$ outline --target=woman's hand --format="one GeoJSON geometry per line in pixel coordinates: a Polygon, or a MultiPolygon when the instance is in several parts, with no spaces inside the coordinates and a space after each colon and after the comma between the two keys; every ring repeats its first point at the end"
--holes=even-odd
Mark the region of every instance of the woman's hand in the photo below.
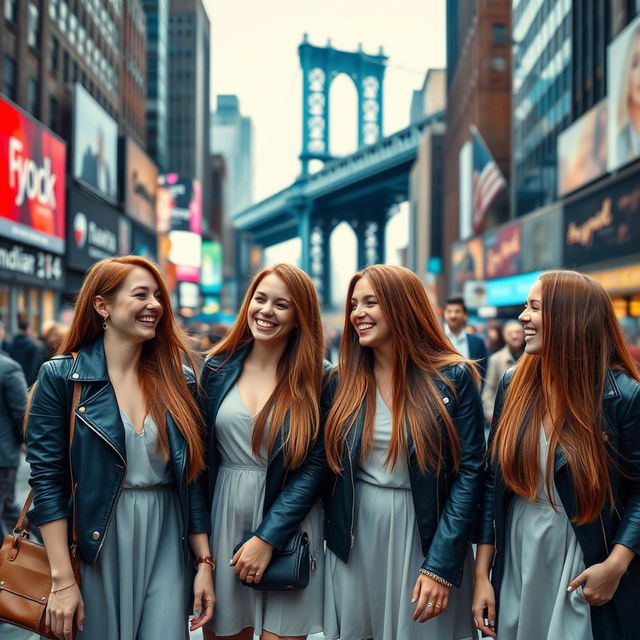
{"type": "Polygon", "coordinates": [[[73,634],[73,628],[74,616],[76,619],[77,627],[82,630],[84,622],[84,607],[82,598],[79,587],[75,582],[66,587],[60,587],[53,582],[45,614],[45,625],[50,628],[54,635],[62,640],[72,640],[73,634]]]}
{"type": "Polygon", "coordinates": [[[215,603],[215,599],[212,575],[213,569],[210,564],[204,562],[199,564],[194,580],[193,589],[194,594],[193,609],[193,618],[191,619],[190,632],[199,629],[213,618],[215,603]]]}
{"type": "Polygon", "coordinates": [[[495,595],[493,587],[491,583],[487,577],[480,578],[476,577],[474,584],[472,603],[472,614],[476,628],[484,634],[492,637],[496,637],[495,627],[496,611],[495,595]]]}
{"type": "Polygon", "coordinates": [[[235,572],[241,580],[251,583],[259,583],[271,559],[273,552],[273,546],[257,536],[253,536],[236,552],[230,562],[230,565],[235,567],[235,572]]]}
{"type": "Polygon", "coordinates": [[[411,603],[417,602],[416,608],[412,617],[414,621],[418,620],[422,623],[441,614],[447,607],[450,588],[441,584],[420,572],[414,588],[411,603]]]}
{"type": "Polygon", "coordinates": [[[584,597],[591,606],[600,606],[610,601],[614,595],[624,571],[620,571],[619,567],[606,560],[604,562],[592,565],[586,569],[572,581],[570,583],[567,591],[571,592],[581,585],[583,585],[583,593],[584,597]]]}

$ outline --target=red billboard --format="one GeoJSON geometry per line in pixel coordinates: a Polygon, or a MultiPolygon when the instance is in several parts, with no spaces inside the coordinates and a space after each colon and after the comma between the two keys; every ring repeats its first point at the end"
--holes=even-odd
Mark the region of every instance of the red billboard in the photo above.
{"type": "Polygon", "coordinates": [[[65,246],[65,184],[66,144],[45,127],[24,113],[7,100],[0,98],[0,236],[62,254],[65,246]]]}

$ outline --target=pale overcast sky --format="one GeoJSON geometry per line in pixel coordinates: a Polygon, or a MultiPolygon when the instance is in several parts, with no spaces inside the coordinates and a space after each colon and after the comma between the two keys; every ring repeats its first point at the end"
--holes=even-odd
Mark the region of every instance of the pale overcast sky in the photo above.
{"type": "MultiPolygon", "coordinates": [[[[297,49],[306,31],[312,44],[323,45],[331,38],[333,47],[354,51],[361,42],[366,52],[376,53],[381,45],[389,58],[384,87],[384,133],[389,134],[407,125],[412,91],[420,87],[427,68],[445,67],[445,0],[398,0],[394,2],[375,0],[326,0],[314,3],[303,0],[204,0],[211,22],[212,80],[212,110],[218,93],[238,94],[243,114],[251,117],[254,125],[254,193],[257,201],[289,185],[298,174],[301,139],[301,73],[297,49]]],[[[346,152],[356,134],[355,94],[343,77],[331,96],[332,140],[339,139],[333,150],[346,152]]]]}

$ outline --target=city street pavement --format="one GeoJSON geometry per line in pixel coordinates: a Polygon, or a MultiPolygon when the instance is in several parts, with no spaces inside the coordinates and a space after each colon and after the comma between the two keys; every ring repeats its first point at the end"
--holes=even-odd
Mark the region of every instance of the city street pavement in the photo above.
{"type": "MultiPolygon", "coordinates": [[[[28,482],[29,469],[23,458],[18,472],[16,498],[19,504],[22,505],[28,494],[29,489],[28,482]]],[[[21,629],[0,623],[0,640],[37,640],[38,636],[29,633],[21,629]]],[[[202,640],[202,631],[197,631],[190,634],[190,640],[202,640]]],[[[323,634],[316,634],[318,635],[309,636],[309,640],[323,640],[323,634]]],[[[108,638],[100,639],[96,638],[95,640],[109,640],[108,638]]]]}

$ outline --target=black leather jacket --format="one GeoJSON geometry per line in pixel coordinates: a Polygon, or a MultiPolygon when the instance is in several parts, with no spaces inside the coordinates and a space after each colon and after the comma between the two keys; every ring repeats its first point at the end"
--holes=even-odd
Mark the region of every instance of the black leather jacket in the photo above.
{"type": "MultiPolygon", "coordinates": [[[[425,556],[422,568],[432,572],[457,586],[461,584],[464,560],[472,537],[480,499],[484,461],[484,419],[478,387],[466,365],[456,365],[443,370],[456,393],[439,379],[433,379],[452,418],[459,438],[461,453],[460,467],[456,472],[449,450],[445,448],[445,467],[439,474],[433,472],[423,473],[419,469],[411,436],[408,431],[408,460],[413,500],[422,551],[425,556]]],[[[339,474],[331,474],[327,488],[325,531],[328,548],[347,563],[353,542],[355,504],[355,477],[363,430],[365,407],[363,406],[352,430],[342,459],[343,471],[339,474]]]]}
{"type": "MultiPolygon", "coordinates": [[[[298,527],[319,497],[325,470],[325,457],[322,431],[311,448],[303,465],[292,471],[286,465],[282,449],[282,443],[288,429],[288,418],[273,448],[267,465],[265,496],[263,506],[263,520],[254,533],[281,551],[296,532],[298,527]]],[[[212,504],[219,465],[219,457],[216,444],[215,420],[222,401],[241,375],[244,361],[249,352],[249,346],[236,351],[225,363],[226,356],[216,356],[205,361],[201,376],[202,409],[207,431],[209,511],[212,504]]]]}
{"type": "MultiPolygon", "coordinates": [[[[38,526],[70,515],[70,485],[68,445],[70,416],[74,381],[82,384],[80,401],[76,410],[75,432],[71,454],[73,478],[77,484],[76,499],[76,517],[79,554],[83,561],[94,565],[105,538],[126,476],[125,434],[113,388],[108,375],[102,339],[80,349],[75,362],[71,355],[57,356],[43,365],[38,378],[29,415],[27,436],[28,460],[31,466],[30,483],[34,493],[34,505],[28,517],[38,526]]],[[[187,485],[187,443],[168,413],[167,428],[170,453],[181,508],[183,551],[187,550],[186,534],[210,531],[210,522],[205,499],[195,484],[187,485]]],[[[189,372],[189,382],[196,383],[193,374],[189,372]]]]}
{"type": "MultiPolygon", "coordinates": [[[[615,502],[615,510],[606,504],[597,520],[584,525],[572,525],[583,554],[586,567],[603,562],[608,556],[613,545],[621,544],[640,554],[640,384],[622,372],[610,370],[607,375],[603,398],[603,415],[602,434],[612,461],[609,467],[615,502]]],[[[636,555],[623,577],[613,599],[605,605],[591,608],[591,621],[594,640],[635,640],[640,632],[640,561],[636,555]]],[[[513,494],[505,485],[499,467],[488,459],[479,531],[476,541],[495,545],[496,550],[491,578],[494,588],[498,606],[504,566],[505,547],[507,536],[507,513],[513,494]]],[[[576,515],[576,500],[572,479],[562,451],[559,447],[555,452],[554,483],[567,516],[570,520],[576,515]]],[[[505,391],[514,369],[510,369],[503,377],[497,392],[490,443],[493,439],[495,427],[502,411],[505,391]]]]}

